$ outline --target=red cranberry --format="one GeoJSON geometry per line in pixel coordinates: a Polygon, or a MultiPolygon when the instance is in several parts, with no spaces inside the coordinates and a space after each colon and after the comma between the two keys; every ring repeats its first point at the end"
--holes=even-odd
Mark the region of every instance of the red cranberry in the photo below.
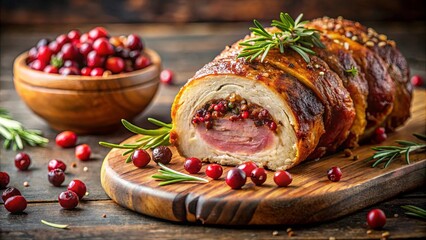
{"type": "Polygon", "coordinates": [[[71,131],[65,131],[63,132],[62,132],[57,135],[55,140],[57,145],[63,148],[66,148],[73,147],[76,145],[77,141],[77,134],[71,131]]]}
{"type": "Polygon", "coordinates": [[[69,184],[67,188],[69,190],[75,192],[80,200],[85,196],[87,190],[86,186],[82,181],[75,179],[69,183],[69,184]]]}
{"type": "Polygon", "coordinates": [[[84,76],[90,76],[92,69],[92,68],[87,67],[83,67],[81,70],[81,75],[84,76]]]}
{"type": "Polygon", "coordinates": [[[95,69],[94,67],[90,73],[90,76],[102,76],[104,72],[103,68],[97,67],[95,69]]]}
{"type": "Polygon", "coordinates": [[[65,61],[64,61],[63,65],[64,67],[68,67],[79,68],[79,64],[76,62],[72,60],[67,60],[65,61]]]}
{"type": "Polygon", "coordinates": [[[57,54],[61,49],[61,47],[56,41],[52,41],[48,46],[50,50],[51,50],[53,54],[57,54]]]}
{"type": "Polygon", "coordinates": [[[205,171],[206,175],[211,178],[216,180],[220,178],[223,172],[223,167],[218,164],[212,164],[208,165],[205,171]]]}
{"type": "Polygon", "coordinates": [[[13,187],[8,187],[7,189],[6,187],[6,191],[5,189],[2,194],[2,198],[3,202],[6,202],[8,198],[15,196],[21,195],[20,191],[17,189],[13,187]]]}
{"type": "Polygon", "coordinates": [[[247,111],[243,111],[241,115],[243,119],[247,119],[249,116],[249,112],[247,111]]]}
{"type": "MultiPolygon", "coordinates": [[[[128,52],[128,58],[129,58],[133,61],[135,61],[141,54],[141,52],[137,50],[132,51],[128,52]]],[[[121,54],[126,54],[125,51],[127,49],[123,49],[123,53],[121,54]]]]}
{"type": "Polygon", "coordinates": [[[240,189],[246,182],[246,173],[242,170],[238,168],[231,168],[233,169],[229,170],[225,179],[226,182],[228,186],[229,186],[233,189],[240,189]]]}
{"type": "Polygon", "coordinates": [[[253,183],[258,186],[262,185],[266,180],[267,178],[267,174],[264,168],[257,168],[252,171],[250,176],[253,183]]]}
{"type": "Polygon", "coordinates": [[[38,59],[35,60],[29,64],[30,68],[35,69],[33,70],[43,71],[44,67],[45,69],[46,63],[38,59]]]}
{"type": "Polygon", "coordinates": [[[86,59],[87,63],[87,66],[92,68],[97,67],[102,67],[105,61],[105,58],[97,53],[97,52],[93,50],[94,51],[89,52],[86,59]]]}
{"type": "Polygon", "coordinates": [[[22,153],[18,153],[15,157],[15,165],[18,169],[22,171],[27,170],[31,163],[31,160],[29,155],[25,153],[21,152],[22,153]]]}
{"type": "Polygon", "coordinates": [[[51,55],[52,57],[52,52],[48,46],[41,46],[38,50],[37,58],[41,61],[45,63],[49,63],[50,61],[51,55]]]}
{"type": "Polygon", "coordinates": [[[411,81],[412,85],[418,87],[422,86],[423,84],[423,79],[418,75],[414,75],[413,77],[412,75],[411,81]]]}
{"type": "Polygon", "coordinates": [[[269,129],[272,131],[276,131],[277,127],[277,124],[273,121],[271,121],[268,125],[269,129]]]}
{"type": "Polygon", "coordinates": [[[89,37],[88,33],[83,33],[80,37],[80,42],[83,43],[88,43],[88,42],[90,43],[92,41],[89,37]]]}
{"type": "Polygon", "coordinates": [[[63,54],[62,59],[65,60],[73,60],[77,58],[78,56],[78,51],[76,47],[70,43],[67,43],[62,46],[61,51],[63,54]]]}
{"type": "Polygon", "coordinates": [[[329,179],[331,181],[336,182],[340,181],[341,177],[342,177],[342,173],[339,167],[333,167],[331,168],[327,171],[328,180],[329,179]]]}
{"type": "Polygon", "coordinates": [[[69,35],[67,35],[70,40],[79,40],[81,35],[81,32],[78,30],[72,30],[67,34],[69,35]]]}
{"type": "Polygon", "coordinates": [[[93,50],[92,45],[89,43],[82,43],[80,47],[79,46],[79,51],[84,57],[88,57],[87,56],[89,53],[90,52],[93,50]]]}
{"type": "Polygon", "coordinates": [[[286,171],[282,170],[278,170],[280,171],[275,172],[274,177],[274,182],[280,187],[285,187],[289,185],[292,181],[292,177],[290,173],[286,171]]]}
{"type": "Polygon", "coordinates": [[[71,209],[73,209],[78,205],[79,201],[78,195],[74,192],[69,190],[66,191],[61,193],[58,197],[59,204],[60,204],[62,208],[70,210],[71,209]]]}
{"type": "Polygon", "coordinates": [[[7,172],[0,172],[0,189],[2,189],[6,188],[10,181],[10,178],[7,172]]]}
{"type": "Polygon", "coordinates": [[[38,52],[37,48],[34,47],[30,49],[28,53],[28,57],[27,61],[28,61],[27,63],[34,61],[37,57],[38,52]]]}
{"type": "Polygon", "coordinates": [[[64,76],[73,75],[80,75],[80,72],[78,68],[72,67],[63,67],[58,70],[59,74],[60,74],[64,76]]]}
{"type": "Polygon", "coordinates": [[[172,84],[173,80],[174,74],[171,70],[167,69],[163,70],[160,74],[160,81],[165,84],[172,84]]]}
{"type": "Polygon", "coordinates": [[[259,167],[253,162],[251,161],[247,161],[249,162],[245,162],[237,167],[242,170],[246,173],[246,176],[250,176],[252,171],[257,168],[259,167]]]}
{"type": "Polygon", "coordinates": [[[27,205],[27,201],[26,200],[23,196],[19,195],[15,196],[13,196],[7,199],[4,205],[7,210],[12,213],[18,213],[22,212],[26,209],[27,205]]]}
{"type": "Polygon", "coordinates": [[[373,209],[367,213],[367,222],[370,228],[375,229],[379,229],[383,227],[386,223],[386,216],[384,212],[380,209],[373,209]]]}
{"type": "Polygon", "coordinates": [[[85,161],[90,159],[91,151],[91,149],[89,145],[85,144],[80,144],[82,145],[78,145],[75,150],[75,156],[80,160],[85,161]]]}
{"type": "Polygon", "coordinates": [[[70,42],[70,39],[66,36],[68,35],[62,34],[60,35],[56,38],[56,40],[57,44],[62,48],[63,45],[70,42]]]}
{"type": "Polygon", "coordinates": [[[137,70],[142,69],[152,64],[151,63],[151,62],[149,58],[143,55],[141,56],[140,56],[135,60],[134,67],[137,70]]]}
{"type": "Polygon", "coordinates": [[[133,163],[136,167],[141,168],[147,166],[151,159],[150,155],[149,154],[146,150],[140,149],[136,149],[138,150],[135,150],[131,157],[133,163]]]}
{"type": "Polygon", "coordinates": [[[65,179],[65,175],[63,171],[60,169],[59,168],[49,171],[48,175],[48,179],[51,184],[57,187],[61,186],[65,179]]]}
{"type": "Polygon", "coordinates": [[[128,35],[126,43],[126,47],[130,49],[131,50],[142,50],[143,48],[143,44],[141,39],[138,35],[134,34],[129,34],[131,35],[128,35]]]}
{"type": "Polygon", "coordinates": [[[37,44],[38,45],[36,45],[38,49],[44,46],[47,46],[49,44],[50,40],[46,38],[42,38],[44,39],[40,39],[37,44]]]}
{"type": "Polygon", "coordinates": [[[123,59],[118,57],[109,57],[106,61],[105,67],[113,73],[119,73],[123,71],[125,67],[125,63],[123,59]]]}
{"type": "Polygon", "coordinates": [[[99,38],[106,38],[108,37],[108,33],[106,29],[102,27],[95,27],[94,29],[90,30],[88,34],[89,38],[93,40],[97,40],[99,38]]]}
{"type": "Polygon", "coordinates": [[[193,174],[197,173],[201,170],[202,166],[202,163],[200,159],[193,157],[189,158],[187,158],[184,163],[184,169],[191,174],[193,174]]]}
{"type": "Polygon", "coordinates": [[[50,65],[47,65],[44,69],[43,71],[47,73],[51,73],[56,74],[58,73],[58,68],[54,66],[50,65]]]}
{"type": "Polygon", "coordinates": [[[171,161],[172,157],[172,153],[170,149],[168,147],[164,146],[161,146],[157,147],[152,151],[153,161],[157,163],[167,164],[171,161]]]}
{"type": "Polygon", "coordinates": [[[381,127],[380,127],[376,129],[373,136],[373,142],[379,144],[377,143],[381,143],[383,142],[387,139],[387,135],[385,131],[385,128],[381,127]]]}
{"type": "Polygon", "coordinates": [[[64,173],[66,169],[66,164],[62,161],[57,159],[53,159],[49,161],[48,166],[48,171],[51,171],[55,169],[61,169],[64,173]]]}
{"type": "Polygon", "coordinates": [[[105,38],[98,38],[98,39],[94,41],[92,48],[100,55],[104,56],[106,55],[110,55],[114,53],[114,51],[113,47],[109,41],[105,38]]]}

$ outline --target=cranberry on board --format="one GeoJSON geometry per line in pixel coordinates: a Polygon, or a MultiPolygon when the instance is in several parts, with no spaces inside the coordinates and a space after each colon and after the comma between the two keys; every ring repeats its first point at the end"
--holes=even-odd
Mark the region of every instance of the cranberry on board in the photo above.
{"type": "Polygon", "coordinates": [[[23,171],[28,169],[31,163],[31,159],[29,155],[23,152],[16,154],[14,161],[15,162],[15,166],[20,170],[23,171]]]}
{"type": "Polygon", "coordinates": [[[164,146],[159,146],[155,148],[154,148],[153,152],[152,150],[153,161],[157,163],[167,164],[170,163],[170,162],[172,158],[172,153],[170,149],[168,147],[164,146]]]}
{"type": "Polygon", "coordinates": [[[99,67],[95,67],[97,68],[93,68],[90,73],[90,76],[102,76],[104,72],[104,69],[99,67]]]}
{"type": "Polygon", "coordinates": [[[88,37],[93,40],[95,40],[99,38],[106,38],[108,37],[108,33],[106,29],[102,27],[95,27],[95,28],[89,31],[88,33],[88,37]]]}
{"type": "Polygon", "coordinates": [[[259,167],[253,162],[251,161],[247,161],[249,162],[245,162],[239,165],[238,168],[244,171],[246,175],[246,176],[250,176],[252,171],[257,168],[259,167]]]}
{"type": "Polygon", "coordinates": [[[58,73],[58,68],[54,66],[50,65],[48,65],[42,70],[47,73],[51,73],[55,74],[58,73]]]}
{"type": "Polygon", "coordinates": [[[229,170],[225,179],[227,185],[231,187],[233,189],[240,189],[246,182],[246,175],[244,171],[238,168],[231,168],[233,169],[229,170]]]}
{"type": "Polygon", "coordinates": [[[285,187],[289,185],[292,181],[292,177],[290,173],[286,171],[282,170],[278,170],[280,171],[276,171],[274,175],[274,182],[280,187],[285,187]]]}
{"type": "Polygon", "coordinates": [[[90,159],[91,151],[91,149],[89,145],[85,144],[80,144],[82,145],[78,145],[75,150],[75,156],[80,160],[85,161],[90,159]]]}
{"type": "Polygon", "coordinates": [[[96,51],[92,50],[92,51],[88,53],[86,60],[87,64],[87,66],[92,68],[97,67],[101,67],[103,66],[105,61],[105,57],[102,56],[97,53],[96,51]]]}
{"type": "Polygon", "coordinates": [[[53,159],[49,161],[48,166],[48,171],[51,171],[55,169],[61,169],[64,173],[66,169],[66,164],[62,161],[58,159],[53,159]]]}
{"type": "Polygon", "coordinates": [[[172,84],[174,76],[174,74],[171,70],[167,69],[166,69],[162,71],[161,70],[160,77],[160,81],[165,84],[172,84]]]}
{"type": "Polygon", "coordinates": [[[336,182],[340,181],[341,177],[342,177],[342,173],[340,169],[340,168],[335,166],[335,167],[330,168],[327,172],[327,176],[330,181],[336,182]]]}
{"type": "Polygon", "coordinates": [[[19,195],[15,195],[17,196],[13,196],[7,199],[4,205],[7,210],[12,213],[18,213],[22,212],[26,209],[27,205],[27,201],[26,200],[23,196],[19,195]]]}
{"type": "Polygon", "coordinates": [[[143,168],[143,167],[147,166],[151,159],[150,155],[149,154],[146,150],[142,149],[138,149],[134,151],[131,157],[131,159],[134,165],[139,168],[143,168]]]}
{"type": "Polygon", "coordinates": [[[142,55],[138,57],[137,57],[134,64],[134,68],[137,70],[142,69],[150,65],[151,65],[151,60],[147,57],[143,55],[142,55]]]}
{"type": "Polygon", "coordinates": [[[213,179],[218,179],[222,176],[223,172],[223,169],[221,165],[217,164],[209,164],[206,169],[205,172],[207,176],[213,179]]]}
{"type": "Polygon", "coordinates": [[[82,181],[75,179],[69,183],[69,184],[67,188],[69,190],[75,192],[80,200],[85,196],[87,190],[86,186],[82,181]]]}
{"type": "Polygon", "coordinates": [[[262,185],[266,180],[267,178],[267,174],[264,168],[256,168],[251,172],[250,177],[253,183],[258,186],[262,185]]]}
{"type": "Polygon", "coordinates": [[[131,34],[127,36],[126,47],[130,49],[131,50],[139,50],[139,51],[143,49],[143,44],[141,39],[142,38],[135,34],[131,34]]]}
{"type": "Polygon", "coordinates": [[[197,173],[201,170],[202,166],[202,163],[200,159],[193,157],[189,158],[187,158],[184,163],[184,169],[191,174],[193,174],[197,173]]]}
{"type": "Polygon", "coordinates": [[[105,65],[106,69],[111,71],[113,73],[120,73],[124,70],[125,66],[125,63],[123,59],[118,57],[109,57],[106,61],[105,65]]]}
{"type": "Polygon", "coordinates": [[[11,197],[21,195],[20,191],[17,189],[13,187],[9,187],[5,189],[2,194],[2,198],[3,202],[6,202],[7,199],[11,197]]]}
{"type": "Polygon", "coordinates": [[[48,179],[51,184],[57,187],[61,186],[65,179],[65,175],[63,171],[61,169],[57,168],[57,169],[52,170],[48,172],[48,179]]]}
{"type": "Polygon", "coordinates": [[[38,48],[37,60],[38,59],[43,62],[48,63],[50,62],[50,59],[53,53],[50,48],[46,45],[44,46],[40,46],[42,47],[38,48]]]}
{"type": "Polygon", "coordinates": [[[59,204],[60,204],[62,208],[70,210],[70,209],[74,209],[78,204],[79,203],[79,199],[78,195],[75,192],[68,190],[59,194],[58,198],[59,204]]]}
{"type": "Polygon", "coordinates": [[[411,79],[411,82],[413,86],[419,87],[423,85],[423,79],[418,75],[413,75],[411,79]]]}
{"type": "Polygon", "coordinates": [[[373,209],[367,213],[367,222],[370,228],[375,229],[379,229],[383,227],[386,223],[386,216],[384,212],[380,209],[373,209]]]}
{"type": "Polygon", "coordinates": [[[55,140],[57,145],[63,148],[66,148],[73,147],[76,145],[78,137],[77,138],[77,134],[71,131],[63,131],[56,136],[55,140]]]}
{"type": "Polygon", "coordinates": [[[6,188],[10,181],[10,177],[7,172],[0,172],[0,189],[2,189],[6,188]]]}
{"type": "Polygon", "coordinates": [[[114,53],[114,49],[111,43],[105,38],[99,38],[95,40],[92,47],[98,54],[103,56],[107,55],[110,55],[114,53]]]}
{"type": "Polygon", "coordinates": [[[36,59],[30,63],[29,66],[31,68],[35,70],[41,71],[45,68],[46,64],[46,63],[38,59],[36,59]]]}

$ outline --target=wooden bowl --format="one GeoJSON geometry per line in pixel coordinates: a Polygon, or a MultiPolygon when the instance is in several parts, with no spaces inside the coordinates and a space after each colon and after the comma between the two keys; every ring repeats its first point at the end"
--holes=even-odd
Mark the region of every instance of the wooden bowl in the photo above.
{"type": "Polygon", "coordinates": [[[80,134],[103,133],[110,131],[120,124],[121,119],[130,120],[143,111],[151,101],[159,86],[159,77],[161,69],[161,59],[155,51],[147,49],[145,51],[153,63],[147,68],[127,73],[116,74],[104,77],[72,76],[64,76],[57,74],[50,74],[31,69],[26,63],[28,53],[23,53],[16,58],[14,64],[14,82],[16,90],[22,99],[32,111],[47,121],[52,128],[59,131],[70,130],[80,134]]]}

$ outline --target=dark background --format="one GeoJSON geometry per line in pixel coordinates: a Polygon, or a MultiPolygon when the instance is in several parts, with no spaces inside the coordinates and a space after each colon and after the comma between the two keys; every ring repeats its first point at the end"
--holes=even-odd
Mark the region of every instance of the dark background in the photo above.
{"type": "Polygon", "coordinates": [[[425,17],[423,5],[424,1],[418,0],[353,0],[349,1],[337,0],[125,0],[121,1],[105,0],[96,0],[90,1],[76,0],[1,0],[1,24],[71,24],[94,23],[128,23],[151,22],[216,22],[239,21],[250,21],[254,18],[261,20],[269,20],[277,17],[281,11],[290,13],[293,17],[303,12],[306,20],[323,16],[335,17],[342,16],[348,19],[359,21],[423,21],[425,17]]]}

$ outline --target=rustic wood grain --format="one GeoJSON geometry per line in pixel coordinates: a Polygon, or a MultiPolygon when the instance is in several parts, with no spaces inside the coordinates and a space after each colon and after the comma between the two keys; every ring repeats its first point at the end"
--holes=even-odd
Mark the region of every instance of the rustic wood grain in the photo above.
{"type": "MultiPolygon", "coordinates": [[[[114,149],[105,158],[101,172],[101,179],[102,185],[108,195],[115,201],[123,206],[141,213],[168,220],[183,222],[199,222],[207,224],[242,225],[287,224],[302,224],[325,221],[343,216],[381,201],[423,185],[426,181],[426,153],[419,153],[412,156],[410,165],[406,165],[402,159],[396,161],[386,169],[371,168],[371,163],[363,161],[373,153],[368,144],[354,150],[352,154],[360,156],[358,161],[342,157],[342,153],[327,157],[319,161],[309,161],[288,171],[293,175],[293,183],[288,188],[277,188],[273,182],[273,172],[268,172],[268,179],[263,186],[257,187],[249,181],[242,190],[231,190],[222,180],[210,182],[206,184],[194,183],[177,184],[159,187],[157,182],[151,177],[158,169],[153,162],[144,169],[139,169],[132,165],[124,163],[125,157],[121,156],[122,150],[114,149]],[[339,166],[343,173],[343,178],[340,182],[334,183],[326,179],[326,170],[333,166],[339,166]]],[[[397,132],[389,137],[382,145],[393,144],[394,139],[412,139],[411,132],[425,133],[426,105],[425,101],[426,91],[415,91],[412,112],[412,117],[408,123],[397,132]]],[[[184,158],[180,157],[175,148],[171,147],[173,154],[171,168],[185,172],[183,165],[184,158]]],[[[128,143],[134,142],[141,136],[134,136],[127,140],[128,143]]],[[[225,175],[230,168],[226,167],[224,171],[225,175]]],[[[201,172],[199,176],[206,177],[201,172]]]]}

